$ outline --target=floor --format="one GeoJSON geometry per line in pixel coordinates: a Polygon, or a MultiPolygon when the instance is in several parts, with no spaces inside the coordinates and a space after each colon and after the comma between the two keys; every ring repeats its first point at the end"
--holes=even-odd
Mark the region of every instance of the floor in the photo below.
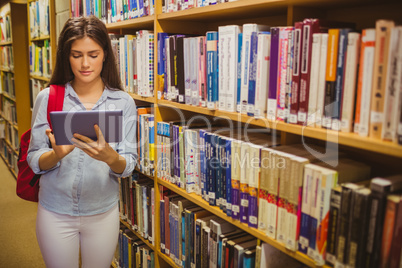
{"type": "Polygon", "coordinates": [[[37,203],[26,201],[19,198],[15,193],[16,185],[15,177],[9,171],[2,158],[0,158],[0,267],[15,268],[43,268],[45,267],[36,238],[35,230],[35,226],[37,207],[37,203]]]}

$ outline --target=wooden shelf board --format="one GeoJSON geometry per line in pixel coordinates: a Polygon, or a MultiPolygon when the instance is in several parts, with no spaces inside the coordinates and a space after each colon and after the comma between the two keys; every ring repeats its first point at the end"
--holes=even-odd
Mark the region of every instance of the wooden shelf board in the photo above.
{"type": "Polygon", "coordinates": [[[50,35],[42,35],[44,36],[34,37],[36,38],[31,38],[31,41],[42,41],[50,39],[50,35]]]}
{"type": "Polygon", "coordinates": [[[33,75],[31,73],[30,77],[34,79],[41,80],[45,81],[50,82],[50,78],[45,77],[41,76],[33,75]]]}
{"type": "Polygon", "coordinates": [[[13,147],[8,139],[4,139],[4,140],[8,146],[9,147],[11,148],[14,154],[18,155],[18,151],[15,149],[13,147]]]}
{"type": "Polygon", "coordinates": [[[314,261],[305,255],[299,252],[294,252],[289,250],[281,243],[269,237],[264,233],[254,228],[250,228],[247,224],[242,223],[229,217],[218,208],[219,207],[209,205],[209,203],[204,200],[199,196],[193,193],[189,194],[184,190],[170,183],[165,181],[158,178],[158,184],[162,185],[166,187],[189,200],[195,204],[207,210],[239,228],[249,233],[259,239],[271,245],[285,253],[291,257],[296,259],[301,262],[311,267],[315,267],[314,261]]]}
{"type": "Polygon", "coordinates": [[[139,233],[134,230],[133,229],[130,224],[125,221],[121,219],[120,218],[120,222],[124,224],[125,226],[131,230],[131,232],[141,239],[148,247],[154,251],[156,251],[154,246],[147,240],[140,235],[139,233]]]}
{"type": "Polygon", "coordinates": [[[179,266],[175,264],[175,262],[169,257],[165,254],[161,252],[158,249],[157,254],[160,257],[168,264],[172,267],[179,268],[179,266]]]}
{"type": "Polygon", "coordinates": [[[133,99],[137,100],[151,103],[155,103],[155,98],[153,97],[146,97],[136,94],[132,93],[128,93],[133,99]]]}
{"type": "Polygon", "coordinates": [[[8,41],[4,42],[0,42],[0,46],[3,46],[12,45],[12,41],[8,41]]]}
{"type": "Polygon", "coordinates": [[[1,68],[0,71],[5,72],[9,72],[14,73],[14,70],[12,70],[9,68],[1,68]]]}
{"type": "Polygon", "coordinates": [[[157,100],[158,106],[164,106],[206,115],[211,116],[216,116],[222,118],[226,118],[235,121],[255,126],[274,129],[288,133],[299,135],[304,137],[308,137],[325,141],[334,142],[338,144],[389,155],[402,158],[402,146],[392,142],[366,137],[362,137],[354,133],[347,133],[320,128],[311,127],[292,124],[290,124],[278,121],[271,121],[265,118],[255,118],[243,114],[218,110],[212,110],[202,107],[197,107],[165,100],[157,100]]]}
{"type": "Polygon", "coordinates": [[[108,23],[106,26],[108,30],[113,30],[128,29],[139,28],[137,29],[144,28],[153,28],[154,24],[155,17],[156,16],[152,15],[151,16],[147,16],[123,21],[112,23],[108,23]]]}
{"type": "Polygon", "coordinates": [[[16,98],[9,95],[5,92],[2,92],[3,96],[10,100],[14,102],[16,102],[16,98]]]}

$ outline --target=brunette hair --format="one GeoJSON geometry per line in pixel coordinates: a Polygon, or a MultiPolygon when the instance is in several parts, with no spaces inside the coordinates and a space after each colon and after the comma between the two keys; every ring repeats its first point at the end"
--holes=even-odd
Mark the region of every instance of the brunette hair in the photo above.
{"type": "Polygon", "coordinates": [[[71,69],[69,58],[73,41],[87,37],[91,38],[103,48],[105,60],[104,59],[101,75],[101,77],[106,87],[113,89],[123,90],[109,36],[105,24],[95,16],[92,15],[87,17],[79,17],[69,18],[66,22],[59,36],[58,43],[55,67],[51,77],[49,85],[54,84],[60,84],[62,85],[74,79],[74,75],[71,69]]]}

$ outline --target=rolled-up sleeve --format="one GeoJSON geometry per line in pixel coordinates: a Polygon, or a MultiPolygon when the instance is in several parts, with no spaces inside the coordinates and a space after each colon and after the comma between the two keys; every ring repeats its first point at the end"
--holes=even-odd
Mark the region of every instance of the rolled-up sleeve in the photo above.
{"type": "Polygon", "coordinates": [[[123,110],[123,140],[117,145],[116,150],[121,156],[125,158],[126,162],[126,166],[124,170],[121,174],[117,174],[110,169],[110,174],[115,177],[126,177],[130,176],[134,169],[136,164],[137,158],[137,143],[136,139],[137,117],[137,113],[135,104],[133,98],[129,97],[123,110]]]}
{"type": "Polygon", "coordinates": [[[46,88],[39,93],[35,102],[32,116],[31,127],[31,136],[30,143],[27,156],[27,160],[29,165],[34,173],[39,174],[43,174],[58,167],[61,164],[59,163],[51,169],[47,170],[41,170],[39,166],[39,159],[43,153],[53,150],[49,146],[49,140],[46,134],[46,129],[50,128],[47,118],[47,106],[49,95],[49,88],[46,88]]]}

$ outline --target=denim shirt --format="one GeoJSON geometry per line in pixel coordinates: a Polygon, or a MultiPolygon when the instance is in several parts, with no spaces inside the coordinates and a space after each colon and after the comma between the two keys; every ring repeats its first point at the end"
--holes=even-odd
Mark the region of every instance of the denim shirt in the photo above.
{"type": "MultiPolygon", "coordinates": [[[[91,110],[112,110],[119,109],[123,110],[123,142],[108,144],[126,159],[126,166],[122,174],[115,174],[106,163],[93,159],[77,147],[51,169],[42,171],[39,167],[39,159],[42,154],[52,150],[49,146],[49,140],[44,131],[50,128],[47,119],[47,106],[49,95],[49,87],[38,94],[34,107],[31,125],[31,139],[27,157],[29,165],[36,174],[42,174],[40,179],[39,202],[46,209],[53,212],[75,216],[83,216],[99,214],[107,211],[117,204],[119,197],[119,188],[118,177],[125,177],[130,176],[135,166],[137,158],[136,132],[137,114],[134,101],[125,91],[115,91],[105,88],[102,95],[91,110]]],[[[86,110],[71,85],[68,82],[65,86],[65,93],[63,111],[75,111],[86,110]]]]}

